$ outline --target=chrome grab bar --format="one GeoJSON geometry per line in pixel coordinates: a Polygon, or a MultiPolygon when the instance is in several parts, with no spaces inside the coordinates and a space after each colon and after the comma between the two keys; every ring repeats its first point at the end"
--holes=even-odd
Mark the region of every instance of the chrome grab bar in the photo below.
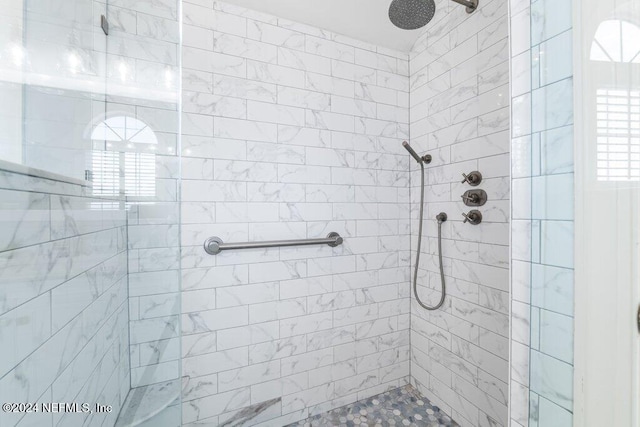
{"type": "Polygon", "coordinates": [[[219,237],[215,236],[207,239],[204,244],[204,248],[207,253],[211,255],[218,255],[222,250],[241,249],[249,249],[266,248],[279,247],[302,246],[322,244],[326,244],[332,247],[337,247],[343,243],[343,238],[336,232],[330,232],[326,238],[291,240],[285,240],[258,242],[224,243],[219,237]]]}

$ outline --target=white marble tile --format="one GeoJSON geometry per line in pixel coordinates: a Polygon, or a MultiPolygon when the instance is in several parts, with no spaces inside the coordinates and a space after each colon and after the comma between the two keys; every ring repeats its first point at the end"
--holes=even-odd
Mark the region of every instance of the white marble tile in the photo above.
{"type": "Polygon", "coordinates": [[[272,84],[215,74],[213,77],[213,93],[220,95],[230,96],[252,100],[271,102],[276,102],[277,94],[276,86],[272,84]]]}
{"type": "Polygon", "coordinates": [[[8,250],[48,241],[50,237],[51,227],[49,216],[49,196],[45,194],[0,190],[2,205],[3,226],[0,235],[0,247],[4,250],[8,250]]]}
{"type": "Polygon", "coordinates": [[[272,380],[280,376],[280,363],[276,361],[274,362],[267,362],[262,364],[258,364],[233,370],[222,372],[218,374],[218,383],[221,392],[238,388],[248,386],[266,381],[272,380]]]}
{"type": "Polygon", "coordinates": [[[183,200],[196,202],[217,201],[227,200],[232,201],[244,201],[246,198],[246,183],[236,183],[232,184],[226,183],[219,183],[211,181],[196,181],[198,180],[189,181],[185,180],[182,184],[183,200]]]}
{"type": "Polygon", "coordinates": [[[550,2],[546,0],[535,2],[531,5],[531,41],[532,45],[536,45],[546,40],[571,28],[572,22],[572,6],[570,1],[550,2]]]}
{"type": "Polygon", "coordinates": [[[574,171],[573,160],[573,147],[572,143],[573,133],[573,126],[568,126],[541,132],[540,139],[541,173],[545,174],[566,173],[570,173],[574,171]]]}
{"type": "Polygon", "coordinates": [[[524,52],[529,50],[531,45],[531,12],[529,7],[524,7],[519,10],[513,10],[511,18],[511,28],[513,29],[511,33],[511,56],[513,57],[524,52]]]}
{"type": "Polygon", "coordinates": [[[297,50],[305,50],[305,35],[299,32],[268,24],[255,20],[249,20],[247,27],[247,37],[251,39],[257,40],[275,45],[297,50]]]}
{"type": "Polygon", "coordinates": [[[34,246],[23,248],[0,254],[0,264],[2,268],[0,276],[0,311],[5,312],[22,303],[83,272],[87,267],[96,265],[115,255],[118,251],[118,230],[108,230],[101,232],[34,246]],[[32,265],[32,259],[51,259],[51,263],[32,265]],[[101,241],[102,245],[95,245],[94,241],[101,241]],[[16,278],[21,279],[17,282],[20,286],[16,286],[16,278]],[[74,263],[67,262],[74,258],[74,263]]]}
{"type": "Polygon", "coordinates": [[[568,363],[573,363],[573,318],[545,310],[540,310],[540,351],[568,363]]]}
{"type": "Polygon", "coordinates": [[[205,419],[225,412],[244,407],[249,405],[250,401],[250,389],[248,387],[195,399],[182,404],[183,409],[182,422],[187,423],[205,419]]]}
{"type": "Polygon", "coordinates": [[[51,314],[51,298],[48,293],[42,295],[11,311],[0,316],[0,325],[4,331],[2,335],[2,347],[8,350],[3,352],[0,365],[0,372],[5,374],[15,367],[26,356],[45,342],[51,334],[50,318],[51,314]]]}
{"type": "Polygon", "coordinates": [[[242,57],[244,58],[267,63],[276,63],[277,59],[278,51],[276,47],[272,45],[255,41],[244,37],[240,37],[215,31],[213,35],[213,50],[216,52],[242,57]]]}
{"type": "Polygon", "coordinates": [[[573,174],[556,174],[546,176],[536,177],[532,179],[532,183],[531,192],[532,218],[546,220],[572,220],[574,216],[573,198],[574,188],[574,179],[573,174]]]}
{"type": "Polygon", "coordinates": [[[248,323],[248,310],[246,306],[237,307],[190,313],[182,315],[182,333],[186,335],[203,332],[214,331],[220,329],[244,325],[248,323]]]}
{"type": "Polygon", "coordinates": [[[276,142],[277,138],[277,125],[269,123],[263,123],[219,117],[214,117],[214,137],[225,138],[271,142],[276,142]]]}
{"type": "Polygon", "coordinates": [[[354,92],[355,82],[350,80],[317,73],[307,72],[305,75],[305,88],[311,90],[318,92],[343,96],[353,96],[354,92]]]}
{"type": "Polygon", "coordinates": [[[250,25],[246,17],[242,15],[238,15],[231,13],[226,13],[222,10],[215,10],[214,9],[212,19],[206,23],[212,28],[220,32],[231,34],[243,37],[248,34],[250,25]]]}
{"type": "Polygon", "coordinates": [[[331,60],[331,71],[333,76],[336,77],[353,81],[360,82],[367,84],[378,84],[377,79],[377,70],[338,60],[331,60]]]}
{"type": "Polygon", "coordinates": [[[572,407],[573,393],[573,384],[571,379],[573,374],[572,366],[568,364],[536,351],[531,351],[531,390],[537,393],[560,406],[568,410],[572,407]]]}
{"type": "Polygon", "coordinates": [[[306,113],[306,118],[305,125],[312,128],[323,129],[346,132],[353,132],[355,127],[355,120],[353,116],[335,113],[307,110],[306,113]]]}
{"type": "Polygon", "coordinates": [[[573,257],[573,234],[574,230],[573,223],[568,221],[542,221],[541,236],[541,259],[544,264],[552,266],[571,268],[574,262],[573,257]]]}
{"type": "Polygon", "coordinates": [[[247,119],[247,102],[240,99],[221,96],[198,92],[185,92],[183,94],[183,111],[190,113],[204,114],[243,119],[247,119]]]}
{"type": "Polygon", "coordinates": [[[300,88],[304,88],[305,84],[304,72],[300,70],[276,65],[253,61],[248,61],[246,69],[247,71],[246,75],[249,79],[274,84],[278,84],[300,88]]]}
{"type": "Polygon", "coordinates": [[[556,427],[560,427],[571,426],[573,423],[573,416],[571,412],[564,408],[555,404],[551,401],[546,399],[543,397],[539,397],[538,408],[538,425],[545,425],[556,427]]]}
{"type": "Polygon", "coordinates": [[[250,121],[266,122],[273,123],[296,126],[303,125],[305,120],[305,112],[302,108],[291,107],[253,101],[249,101],[247,105],[247,116],[250,121]]]}
{"type": "Polygon", "coordinates": [[[214,9],[222,11],[231,14],[235,15],[237,17],[246,17],[247,19],[251,19],[274,25],[278,22],[277,18],[275,16],[242,7],[219,1],[214,1],[214,9]]]}
{"type": "Polygon", "coordinates": [[[192,356],[183,357],[182,362],[183,375],[191,377],[195,377],[207,375],[248,365],[248,357],[246,348],[242,347],[241,348],[231,349],[225,351],[205,353],[192,356]]]}
{"type": "Polygon", "coordinates": [[[532,130],[536,132],[561,127],[573,124],[573,80],[570,78],[540,88],[533,91],[532,96],[532,130]]]}
{"type": "Polygon", "coordinates": [[[183,45],[213,51],[214,44],[213,35],[213,30],[193,25],[184,25],[183,30],[183,45]]]}

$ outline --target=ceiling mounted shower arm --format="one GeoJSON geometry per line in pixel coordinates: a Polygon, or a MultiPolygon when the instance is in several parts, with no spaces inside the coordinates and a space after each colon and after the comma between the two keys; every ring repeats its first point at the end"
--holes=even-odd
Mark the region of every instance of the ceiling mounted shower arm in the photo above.
{"type": "Polygon", "coordinates": [[[469,14],[474,12],[478,7],[478,0],[468,0],[470,1],[464,0],[450,0],[452,1],[459,4],[466,6],[466,10],[469,14]]]}

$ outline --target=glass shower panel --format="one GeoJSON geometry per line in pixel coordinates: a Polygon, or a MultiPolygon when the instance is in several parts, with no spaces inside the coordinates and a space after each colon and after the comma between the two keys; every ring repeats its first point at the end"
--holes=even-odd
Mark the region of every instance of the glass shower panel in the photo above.
{"type": "Polygon", "coordinates": [[[131,372],[131,390],[125,402],[117,425],[156,425],[179,426],[181,419],[180,394],[181,389],[180,292],[179,180],[180,174],[179,140],[180,82],[180,13],[178,0],[147,1],[109,0],[107,16],[111,27],[106,45],[106,110],[92,129],[97,135],[91,152],[94,191],[104,194],[121,194],[124,198],[128,217],[129,282],[129,313],[131,372]]]}
{"type": "Polygon", "coordinates": [[[93,407],[109,408],[91,420],[89,413],[30,413],[3,411],[0,415],[1,426],[34,425],[38,426],[100,424],[113,425],[130,385],[128,339],[127,219],[124,201],[120,194],[103,195],[93,191],[86,172],[90,170],[91,128],[93,118],[104,114],[106,82],[105,56],[106,36],[100,26],[100,16],[106,13],[106,5],[87,0],[64,2],[49,0],[11,0],[0,3],[0,196],[0,402],[85,402],[93,407]]]}
{"type": "MultiPolygon", "coordinates": [[[[105,426],[159,425],[179,427],[181,390],[179,185],[180,173],[180,10],[179,0],[104,1],[0,0],[0,233],[0,401],[84,402],[110,405],[112,409],[99,420],[105,426]]],[[[29,416],[2,412],[0,425],[84,425],[88,415],[29,416]]]]}
{"type": "Polygon", "coordinates": [[[582,425],[586,423],[635,426],[638,414],[638,366],[637,303],[640,292],[638,265],[640,194],[640,17],[639,2],[630,0],[586,1],[582,2],[538,0],[531,2],[531,174],[530,247],[529,426],[534,427],[582,425]],[[574,389],[574,383],[586,386],[574,389]]]}

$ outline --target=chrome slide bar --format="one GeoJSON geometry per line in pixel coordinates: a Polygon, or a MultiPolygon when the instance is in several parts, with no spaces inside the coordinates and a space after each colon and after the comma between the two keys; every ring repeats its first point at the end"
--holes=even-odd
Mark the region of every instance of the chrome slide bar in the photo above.
{"type": "Polygon", "coordinates": [[[296,246],[304,246],[311,245],[326,244],[332,247],[337,247],[343,243],[343,238],[336,232],[330,232],[326,238],[291,240],[285,240],[258,242],[224,243],[220,238],[215,236],[207,239],[204,244],[204,248],[207,253],[211,255],[218,255],[222,250],[243,249],[249,249],[296,246]]]}

